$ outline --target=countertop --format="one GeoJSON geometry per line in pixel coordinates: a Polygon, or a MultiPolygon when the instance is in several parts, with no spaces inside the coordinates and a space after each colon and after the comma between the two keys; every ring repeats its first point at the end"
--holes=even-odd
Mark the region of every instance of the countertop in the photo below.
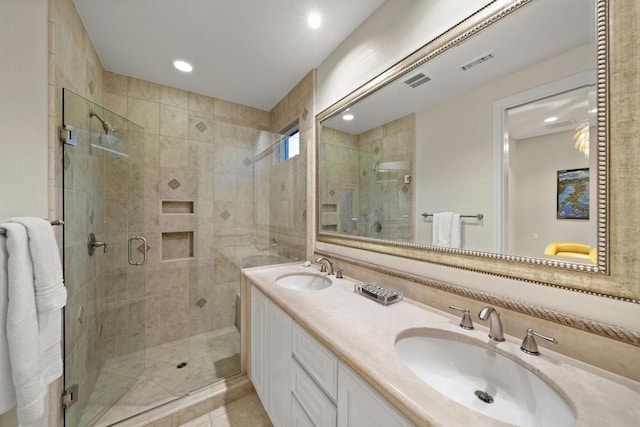
{"type": "Polygon", "coordinates": [[[333,285],[323,290],[303,291],[290,290],[276,285],[276,279],[282,275],[295,273],[320,274],[317,266],[303,267],[300,262],[282,265],[244,269],[242,274],[267,296],[354,370],[411,421],[420,426],[506,426],[511,425],[483,415],[451,400],[426,384],[408,368],[396,353],[395,343],[402,332],[411,329],[437,329],[458,334],[465,340],[480,342],[535,372],[560,392],[573,408],[577,418],[575,426],[635,426],[640,418],[640,383],[628,379],[549,350],[543,343],[540,347],[541,356],[530,356],[520,351],[522,337],[505,336],[506,341],[498,343],[487,338],[488,328],[476,321],[474,330],[468,331],[459,327],[460,316],[448,313],[408,300],[386,307],[353,292],[354,285],[357,281],[346,276],[342,280],[329,275],[333,285]]]}

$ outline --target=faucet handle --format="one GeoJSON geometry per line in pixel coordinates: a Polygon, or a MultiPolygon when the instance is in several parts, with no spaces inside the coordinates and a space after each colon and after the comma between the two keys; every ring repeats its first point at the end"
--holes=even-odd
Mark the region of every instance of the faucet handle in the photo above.
{"type": "Polygon", "coordinates": [[[532,329],[528,327],[527,333],[524,339],[520,348],[525,353],[532,355],[539,355],[538,347],[534,336],[539,337],[547,341],[555,344],[559,343],[555,338],[548,336],[543,335],[536,332],[532,329]]]}
{"type": "Polygon", "coordinates": [[[343,278],[343,275],[344,269],[340,267],[341,268],[337,268],[336,273],[336,278],[341,279],[343,278]]]}
{"type": "Polygon", "coordinates": [[[474,328],[472,320],[470,314],[470,310],[467,308],[461,308],[456,306],[450,305],[449,308],[455,310],[463,312],[463,313],[460,324],[459,324],[461,328],[469,330],[473,330],[474,328]]]}

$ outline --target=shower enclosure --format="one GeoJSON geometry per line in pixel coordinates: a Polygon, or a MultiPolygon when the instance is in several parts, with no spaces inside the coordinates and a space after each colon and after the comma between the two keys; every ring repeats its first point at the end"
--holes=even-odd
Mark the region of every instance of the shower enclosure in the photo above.
{"type": "Polygon", "coordinates": [[[191,391],[240,373],[239,281],[241,268],[291,261],[305,256],[306,148],[301,142],[300,156],[282,156],[285,136],[212,120],[206,123],[213,136],[174,143],[171,167],[158,167],[152,158],[156,156],[144,128],[65,89],[63,93],[63,127],[69,131],[63,152],[64,246],[65,281],[70,295],[65,312],[65,390],[77,385],[77,402],[65,410],[65,423],[69,426],[110,425],[183,396],[191,391]]]}

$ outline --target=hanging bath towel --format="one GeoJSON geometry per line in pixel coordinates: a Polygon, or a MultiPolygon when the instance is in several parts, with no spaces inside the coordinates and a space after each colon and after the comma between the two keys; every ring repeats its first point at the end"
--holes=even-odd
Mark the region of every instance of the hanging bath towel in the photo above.
{"type": "Polygon", "coordinates": [[[50,225],[47,221],[37,218],[17,218],[0,226],[6,230],[6,238],[1,241],[5,246],[0,252],[5,258],[0,264],[4,268],[0,272],[0,284],[6,284],[6,302],[2,309],[6,311],[6,332],[0,341],[0,372],[6,372],[5,345],[8,350],[11,377],[3,377],[0,399],[0,408],[5,411],[10,403],[17,404],[17,412],[20,425],[46,424],[46,402],[49,384],[62,374],[61,336],[62,308],[66,303],[66,290],[63,283],[59,251],[50,225]],[[13,397],[9,394],[13,387],[13,397]],[[11,386],[5,383],[12,380],[11,386]]]}
{"type": "Polygon", "coordinates": [[[436,246],[455,248],[460,248],[461,236],[460,229],[461,225],[460,220],[460,214],[450,212],[434,213],[432,236],[432,244],[436,246]]]}

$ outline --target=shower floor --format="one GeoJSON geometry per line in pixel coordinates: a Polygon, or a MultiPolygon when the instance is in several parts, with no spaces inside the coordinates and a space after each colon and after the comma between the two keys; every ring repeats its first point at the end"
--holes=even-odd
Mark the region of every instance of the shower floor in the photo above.
{"type": "Polygon", "coordinates": [[[80,420],[80,425],[107,426],[183,396],[191,391],[232,375],[240,371],[240,335],[235,326],[222,329],[145,349],[144,355],[139,353],[107,359],[102,369],[80,420]],[[100,415],[109,404],[108,400],[119,394],[118,398],[104,414],[100,415]],[[185,361],[187,366],[180,368],[176,367],[185,361]],[[91,422],[98,417],[97,421],[91,422]]]}

